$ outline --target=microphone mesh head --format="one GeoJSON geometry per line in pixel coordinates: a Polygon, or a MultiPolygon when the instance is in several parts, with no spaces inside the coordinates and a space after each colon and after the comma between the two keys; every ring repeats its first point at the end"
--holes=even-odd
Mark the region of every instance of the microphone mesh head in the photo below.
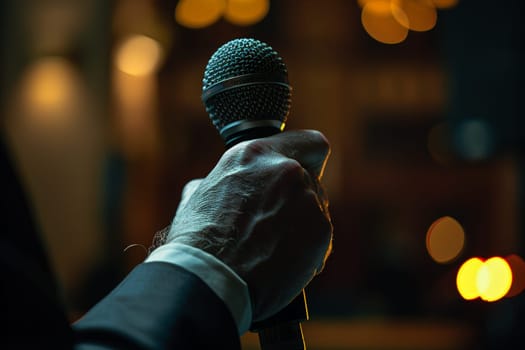
{"type": "MultiPolygon", "coordinates": [[[[245,120],[278,120],[285,123],[290,108],[291,100],[291,88],[283,84],[278,84],[270,79],[262,79],[261,82],[247,84],[239,83],[224,89],[204,100],[205,107],[213,123],[219,131],[225,126],[233,122],[245,120]]],[[[211,57],[205,69],[203,81],[203,93],[217,84],[229,79],[249,75],[272,77],[278,76],[282,78],[280,83],[287,82],[287,69],[281,58],[269,45],[254,39],[241,38],[230,41],[219,48],[211,57]]]]}

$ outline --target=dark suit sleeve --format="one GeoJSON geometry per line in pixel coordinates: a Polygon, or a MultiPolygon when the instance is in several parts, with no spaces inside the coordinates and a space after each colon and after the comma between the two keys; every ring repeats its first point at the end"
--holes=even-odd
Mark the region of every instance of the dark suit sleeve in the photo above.
{"type": "Polygon", "coordinates": [[[75,331],[77,350],[98,349],[240,349],[240,342],[235,322],[229,310],[220,298],[201,280],[193,274],[173,264],[157,262],[139,264],[125,279],[122,283],[96,305],[85,315],[73,325],[75,331]]]}
{"type": "Polygon", "coordinates": [[[0,349],[33,349],[37,348],[54,349],[71,349],[73,337],[71,329],[61,301],[58,287],[40,237],[40,233],[33,219],[33,211],[26,194],[19,180],[18,172],[7,146],[3,141],[3,134],[0,129],[0,219],[0,321],[2,325],[0,329],[0,349]]]}

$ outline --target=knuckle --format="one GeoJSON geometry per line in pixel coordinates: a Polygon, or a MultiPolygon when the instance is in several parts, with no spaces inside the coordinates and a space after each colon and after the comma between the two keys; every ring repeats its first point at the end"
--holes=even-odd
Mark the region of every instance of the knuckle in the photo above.
{"type": "Polygon", "coordinates": [[[294,183],[299,183],[304,184],[305,171],[301,164],[297,161],[293,159],[287,158],[283,158],[281,161],[276,163],[275,165],[281,177],[287,182],[291,184],[294,183]]]}
{"type": "Polygon", "coordinates": [[[313,225],[317,228],[316,231],[321,239],[325,240],[327,236],[330,237],[332,233],[333,227],[330,217],[320,200],[317,194],[312,190],[307,190],[305,196],[306,196],[305,205],[308,205],[308,209],[305,211],[310,214],[305,216],[311,220],[313,225]]]}
{"type": "Polygon", "coordinates": [[[287,173],[294,174],[298,173],[302,174],[304,170],[300,163],[297,160],[283,157],[281,161],[277,165],[281,168],[282,168],[284,173],[289,174],[287,173]]]}
{"type": "Polygon", "coordinates": [[[267,151],[263,143],[259,142],[259,140],[248,140],[240,143],[228,150],[225,154],[228,159],[233,162],[240,165],[246,165],[252,162],[267,151]]]}
{"type": "Polygon", "coordinates": [[[311,130],[307,131],[311,134],[312,139],[314,139],[325,152],[326,153],[330,152],[330,144],[328,140],[325,135],[321,132],[317,130],[311,130]]]}

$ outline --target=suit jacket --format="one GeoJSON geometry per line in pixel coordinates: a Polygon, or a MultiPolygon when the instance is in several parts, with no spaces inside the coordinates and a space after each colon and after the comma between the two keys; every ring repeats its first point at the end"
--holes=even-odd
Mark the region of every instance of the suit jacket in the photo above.
{"type": "Polygon", "coordinates": [[[80,349],[179,349],[241,349],[235,321],[226,306],[206,284],[193,274],[177,266],[167,263],[151,262],[138,265],[124,280],[124,281],[74,325],[76,340],[80,349]]]}
{"type": "Polygon", "coordinates": [[[112,291],[71,327],[60,298],[57,284],[32,217],[32,213],[12,162],[7,147],[0,141],[0,165],[2,190],[1,203],[0,263],[2,283],[0,289],[0,316],[2,323],[0,341],[0,348],[5,349],[116,349],[241,349],[236,325],[227,307],[207,285],[196,276],[180,267],[166,263],[156,262],[140,264],[112,291]]]}

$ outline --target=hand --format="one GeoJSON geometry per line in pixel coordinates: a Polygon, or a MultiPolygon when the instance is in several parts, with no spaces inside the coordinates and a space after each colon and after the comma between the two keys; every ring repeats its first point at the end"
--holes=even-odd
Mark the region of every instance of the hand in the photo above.
{"type": "Polygon", "coordinates": [[[206,178],[188,183],[183,192],[183,197],[169,231],[167,241],[174,241],[197,247],[215,256],[229,266],[248,284],[253,306],[253,320],[257,321],[273,315],[289,303],[322,269],[331,250],[332,226],[328,210],[328,203],[319,183],[330,151],[326,138],[318,131],[289,131],[265,138],[242,142],[226,151],[215,167],[206,178]]]}

